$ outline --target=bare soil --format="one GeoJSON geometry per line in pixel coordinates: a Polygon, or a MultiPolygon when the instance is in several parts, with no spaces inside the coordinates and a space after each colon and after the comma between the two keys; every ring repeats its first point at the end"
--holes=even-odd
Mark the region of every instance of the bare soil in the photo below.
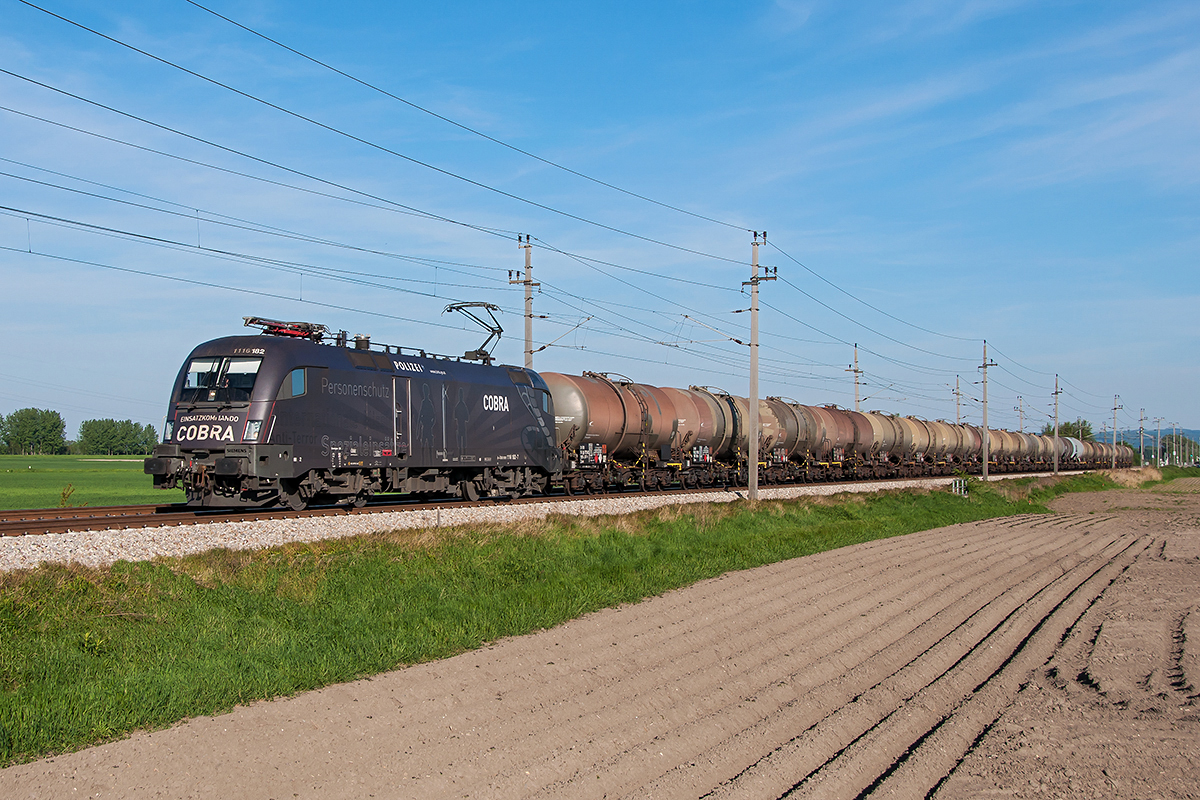
{"type": "Polygon", "coordinates": [[[962,525],[890,539],[728,575],[628,607],[599,612],[548,631],[500,642],[461,656],[179,725],[98,747],[0,771],[1,797],[518,798],[1041,797],[1200,798],[1200,479],[1156,489],[1070,495],[1055,502],[1056,513],[962,525]]]}

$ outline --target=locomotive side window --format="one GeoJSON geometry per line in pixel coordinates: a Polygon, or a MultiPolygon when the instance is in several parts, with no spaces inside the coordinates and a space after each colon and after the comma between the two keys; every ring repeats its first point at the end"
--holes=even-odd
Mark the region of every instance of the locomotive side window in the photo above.
{"type": "Polygon", "coordinates": [[[277,396],[278,400],[288,399],[304,395],[306,391],[306,368],[298,368],[293,370],[284,378],[277,396]]]}

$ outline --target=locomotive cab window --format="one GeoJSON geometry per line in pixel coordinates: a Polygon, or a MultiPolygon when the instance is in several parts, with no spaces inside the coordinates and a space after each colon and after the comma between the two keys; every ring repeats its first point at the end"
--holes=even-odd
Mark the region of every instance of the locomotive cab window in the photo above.
{"type": "Polygon", "coordinates": [[[180,398],[180,402],[248,402],[254,386],[262,358],[229,358],[211,357],[194,359],[190,362],[180,398]]]}
{"type": "Polygon", "coordinates": [[[207,358],[205,359],[193,359],[189,365],[180,399],[183,402],[193,402],[206,399],[209,389],[215,389],[219,375],[221,359],[207,358]]]}

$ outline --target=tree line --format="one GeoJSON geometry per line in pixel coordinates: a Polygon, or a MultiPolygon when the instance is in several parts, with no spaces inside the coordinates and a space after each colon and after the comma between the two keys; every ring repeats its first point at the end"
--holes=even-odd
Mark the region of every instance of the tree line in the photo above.
{"type": "Polygon", "coordinates": [[[47,409],[25,408],[6,416],[0,414],[0,451],[11,454],[30,455],[59,454],[120,455],[149,454],[159,439],[157,433],[152,425],[144,426],[131,420],[95,419],[81,422],[77,440],[68,440],[65,435],[66,425],[58,411],[47,409]]]}

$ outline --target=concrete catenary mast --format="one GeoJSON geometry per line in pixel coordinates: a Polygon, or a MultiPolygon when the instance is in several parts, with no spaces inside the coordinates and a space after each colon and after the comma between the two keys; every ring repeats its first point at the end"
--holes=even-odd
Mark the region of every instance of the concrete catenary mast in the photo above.
{"type": "Polygon", "coordinates": [[[769,275],[759,276],[758,250],[759,245],[766,242],[766,231],[761,234],[753,231],[752,256],[752,279],[742,284],[751,286],[751,337],[750,346],[749,415],[747,436],[748,446],[748,465],[749,499],[755,502],[758,498],[758,465],[759,459],[758,368],[758,283],[764,280],[775,280],[774,270],[768,268],[769,275]]]}

